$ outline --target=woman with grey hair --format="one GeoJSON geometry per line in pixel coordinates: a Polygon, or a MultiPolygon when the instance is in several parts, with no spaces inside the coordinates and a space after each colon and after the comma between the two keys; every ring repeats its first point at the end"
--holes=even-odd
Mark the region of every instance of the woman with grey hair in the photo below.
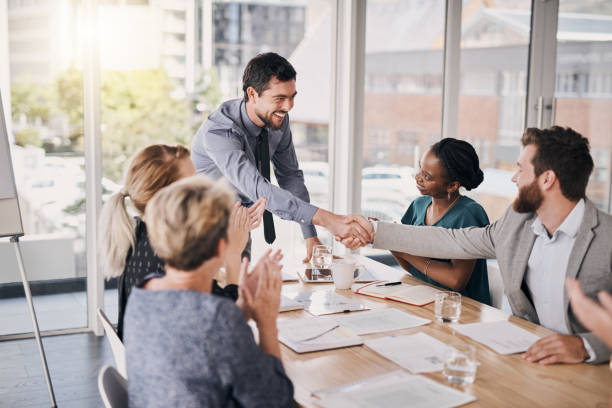
{"type": "Polygon", "coordinates": [[[223,181],[214,182],[202,176],[194,176],[175,183],[159,191],[148,204],[145,213],[152,247],[165,264],[165,275],[152,275],[133,290],[127,310],[125,336],[127,362],[129,403],[131,407],[222,407],[289,407],[293,400],[293,386],[281,363],[276,321],[280,302],[281,278],[280,251],[266,253],[256,266],[258,278],[254,285],[248,285],[248,259],[244,259],[240,274],[240,295],[237,304],[226,298],[211,295],[212,279],[225,260],[232,238],[227,235],[234,194],[223,181]],[[246,321],[249,316],[255,320],[259,334],[258,346],[246,321]]]}

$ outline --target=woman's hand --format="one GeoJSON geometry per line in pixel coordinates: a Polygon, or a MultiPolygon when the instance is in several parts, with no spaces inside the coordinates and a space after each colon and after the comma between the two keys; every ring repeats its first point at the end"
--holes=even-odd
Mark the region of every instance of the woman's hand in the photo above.
{"type": "Polygon", "coordinates": [[[265,211],[267,202],[266,198],[262,197],[249,208],[248,207],[249,223],[249,230],[257,229],[261,224],[263,214],[265,211]]]}
{"type": "Polygon", "coordinates": [[[249,263],[244,259],[239,288],[240,296],[250,315],[256,322],[259,327],[265,328],[276,327],[276,319],[280,304],[280,292],[282,284],[282,278],[281,274],[282,266],[280,263],[282,256],[280,249],[273,253],[269,249],[258,262],[253,271],[247,274],[245,265],[249,263]]]}

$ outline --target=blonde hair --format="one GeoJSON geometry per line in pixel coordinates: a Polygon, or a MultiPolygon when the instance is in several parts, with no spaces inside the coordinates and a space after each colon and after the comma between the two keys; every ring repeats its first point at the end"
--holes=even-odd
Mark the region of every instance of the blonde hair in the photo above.
{"type": "Polygon", "coordinates": [[[130,161],[126,171],[124,186],[119,192],[112,195],[102,208],[99,220],[99,252],[101,256],[102,265],[106,278],[116,277],[123,273],[127,256],[130,250],[135,244],[135,226],[132,218],[127,211],[125,200],[128,196],[139,214],[143,216],[147,204],[156,192],[181,178],[179,164],[182,159],[189,158],[189,150],[182,145],[172,146],[157,144],[146,147],[136,153],[130,161]]]}
{"type": "Polygon", "coordinates": [[[204,176],[192,176],[164,188],[158,192],[148,204],[145,213],[145,218],[152,247],[157,255],[169,266],[184,271],[194,270],[217,254],[218,243],[222,239],[226,239],[229,219],[234,198],[234,194],[226,182],[221,180],[215,182],[204,176]]]}

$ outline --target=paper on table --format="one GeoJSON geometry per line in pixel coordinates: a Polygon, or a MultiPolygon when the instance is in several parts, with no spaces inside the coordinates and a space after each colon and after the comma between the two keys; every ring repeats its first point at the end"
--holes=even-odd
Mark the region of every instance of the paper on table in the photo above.
{"type": "Polygon", "coordinates": [[[288,347],[299,353],[323,350],[364,344],[361,338],[357,336],[348,330],[339,327],[336,321],[329,317],[305,317],[307,318],[293,319],[278,322],[279,340],[288,347]]]}
{"type": "Polygon", "coordinates": [[[301,341],[305,339],[309,339],[325,333],[338,326],[338,323],[330,317],[304,317],[306,318],[295,319],[284,321],[278,323],[279,332],[282,332],[284,338],[291,341],[301,341]]]}
{"type": "Polygon", "coordinates": [[[431,323],[431,320],[425,319],[391,308],[382,308],[358,313],[343,315],[335,315],[334,318],[342,327],[347,328],[358,335],[411,328],[431,323]]]}
{"type": "Polygon", "coordinates": [[[346,407],[369,408],[384,406],[386,408],[402,408],[407,406],[419,408],[449,408],[459,406],[475,400],[474,396],[464,393],[421,376],[408,374],[402,371],[396,371],[367,379],[363,381],[329,389],[313,392],[314,396],[320,399],[317,404],[325,408],[342,408],[346,407]]]}
{"type": "Polygon", "coordinates": [[[436,339],[423,333],[418,333],[413,335],[386,337],[366,341],[365,345],[381,355],[406,369],[414,373],[423,373],[439,371],[443,370],[443,357],[445,350],[448,346],[436,339]]]}
{"type": "Polygon", "coordinates": [[[469,337],[491,348],[499,354],[512,354],[526,351],[529,347],[539,339],[538,336],[507,321],[497,321],[497,322],[462,324],[454,324],[450,326],[460,333],[469,337]]]}
{"type": "Polygon", "coordinates": [[[297,271],[298,271],[304,268],[304,264],[296,260],[290,260],[285,262],[281,271],[282,275],[283,282],[294,281],[298,281],[297,271]]]}
{"type": "Polygon", "coordinates": [[[284,312],[303,309],[303,305],[286,296],[282,295],[281,296],[281,300],[279,308],[279,312],[284,312]]]}
{"type": "Polygon", "coordinates": [[[327,290],[323,291],[303,291],[284,295],[289,298],[303,305],[304,309],[314,315],[321,315],[337,313],[348,311],[368,310],[369,308],[358,302],[352,300],[335,292],[334,290],[327,290]]]}

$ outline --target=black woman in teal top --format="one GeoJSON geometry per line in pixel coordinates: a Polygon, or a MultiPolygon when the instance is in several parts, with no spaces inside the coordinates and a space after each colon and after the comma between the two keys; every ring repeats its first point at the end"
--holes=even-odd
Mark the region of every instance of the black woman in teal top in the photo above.
{"type": "MultiPolygon", "coordinates": [[[[482,206],[468,197],[460,195],[459,187],[470,190],[478,186],[483,181],[483,174],[479,167],[479,159],[473,147],[467,142],[451,138],[445,138],[432,146],[424,155],[421,161],[419,173],[415,176],[417,187],[423,196],[413,201],[402,218],[402,224],[436,226],[455,229],[473,226],[482,227],[489,224],[489,220],[482,206]]],[[[455,260],[431,259],[393,251],[393,255],[403,268],[419,279],[445,289],[459,292],[463,295],[489,305],[491,305],[486,260],[455,260]]]]}

